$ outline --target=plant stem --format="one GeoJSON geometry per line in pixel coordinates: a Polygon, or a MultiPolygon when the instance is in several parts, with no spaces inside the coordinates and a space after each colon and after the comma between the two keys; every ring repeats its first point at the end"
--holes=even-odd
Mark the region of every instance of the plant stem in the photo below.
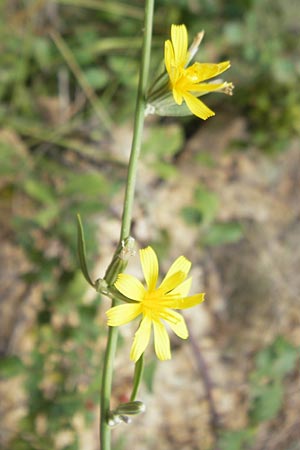
{"type": "Polygon", "coordinates": [[[151,44],[154,0],[146,0],[145,9],[144,36],[139,82],[135,112],[134,131],[131,151],[129,163],[123,211],[121,233],[121,240],[125,238],[129,235],[130,231],[134,196],[137,170],[137,165],[141,147],[143,129],[144,123],[145,101],[145,94],[147,85],[150,60],[151,44]]]}
{"type": "MultiPolygon", "coordinates": [[[[133,205],[136,180],[137,165],[141,147],[143,127],[144,123],[145,99],[145,93],[147,84],[150,60],[152,29],[154,4],[154,0],[146,0],[145,5],[144,33],[140,71],[136,105],[132,147],[129,162],[127,179],[124,202],[120,239],[121,241],[129,236],[131,226],[133,205]]],[[[111,450],[111,430],[107,423],[107,419],[110,408],[110,401],[112,384],[113,364],[117,345],[118,331],[118,327],[109,327],[106,351],[104,359],[101,394],[100,403],[100,450],[111,450]]],[[[113,299],[112,306],[116,305],[117,301],[113,299]]]]}

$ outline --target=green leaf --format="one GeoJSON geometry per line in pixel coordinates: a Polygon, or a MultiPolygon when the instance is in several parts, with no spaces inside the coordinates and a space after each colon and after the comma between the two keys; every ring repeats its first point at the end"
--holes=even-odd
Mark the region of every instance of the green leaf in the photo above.
{"type": "Polygon", "coordinates": [[[157,161],[156,163],[152,164],[152,167],[155,171],[157,175],[163,179],[167,180],[176,176],[178,172],[176,168],[172,164],[164,162],[165,161],[157,161]]]}
{"type": "Polygon", "coordinates": [[[265,421],[276,417],[282,406],[283,402],[284,389],[281,380],[278,380],[266,385],[260,387],[260,393],[257,394],[253,401],[250,411],[250,417],[254,423],[265,421]]]}
{"type": "Polygon", "coordinates": [[[186,222],[187,224],[192,225],[201,223],[202,219],[202,213],[196,208],[192,206],[189,206],[182,208],[181,212],[182,216],[186,222]]]}
{"type": "Polygon", "coordinates": [[[202,215],[202,221],[206,224],[210,224],[215,218],[217,214],[219,207],[219,199],[217,194],[209,190],[202,186],[198,186],[195,192],[195,206],[202,215]]]}
{"type": "Polygon", "coordinates": [[[217,194],[201,186],[196,189],[195,195],[195,199],[198,210],[203,214],[203,220],[206,222],[210,222],[215,219],[215,217],[219,208],[219,199],[217,194]]]}
{"type": "Polygon", "coordinates": [[[297,360],[299,356],[298,350],[290,343],[282,337],[278,337],[274,344],[277,357],[273,365],[273,374],[276,376],[284,376],[293,371],[296,367],[297,360]]]}
{"type": "Polygon", "coordinates": [[[99,89],[104,88],[109,81],[109,77],[107,73],[99,68],[95,67],[91,67],[87,69],[84,72],[85,77],[89,84],[95,89],[99,89]]]}
{"type": "Polygon", "coordinates": [[[210,151],[202,151],[196,155],[195,158],[196,162],[200,164],[203,166],[211,168],[216,167],[217,162],[216,161],[214,155],[212,155],[210,151]]]}
{"type": "Polygon", "coordinates": [[[78,236],[77,234],[78,255],[81,269],[84,276],[88,283],[94,288],[94,284],[91,279],[87,268],[86,259],[86,248],[85,244],[84,233],[82,224],[81,219],[79,214],[77,214],[77,230],[78,236]]]}
{"type": "Polygon", "coordinates": [[[32,178],[28,179],[24,182],[24,191],[31,197],[35,200],[43,204],[55,204],[56,201],[55,196],[52,191],[46,184],[32,178]]]}
{"type": "Polygon", "coordinates": [[[0,176],[11,176],[16,180],[16,174],[24,173],[24,170],[28,168],[28,164],[25,151],[22,150],[22,148],[12,144],[9,140],[10,134],[5,135],[5,130],[1,133],[0,142],[0,176]]]}
{"type": "Polygon", "coordinates": [[[89,198],[87,199],[94,198],[98,200],[100,192],[102,196],[103,195],[107,195],[109,191],[109,185],[107,181],[104,176],[100,174],[95,172],[89,173],[69,173],[65,186],[63,188],[63,195],[68,196],[79,196],[89,198]]]}
{"type": "Polygon", "coordinates": [[[203,238],[204,243],[207,245],[219,245],[227,243],[232,243],[237,241],[241,239],[243,235],[243,231],[241,225],[237,222],[230,222],[226,223],[218,223],[212,224],[206,234],[203,238]]]}
{"type": "Polygon", "coordinates": [[[298,356],[298,352],[296,348],[282,337],[278,337],[270,346],[266,348],[259,352],[256,356],[256,364],[258,375],[262,376],[268,376],[272,378],[278,377],[279,378],[283,378],[287,374],[295,369],[296,363],[298,356]]]}
{"type": "Polygon", "coordinates": [[[208,190],[202,186],[198,186],[195,191],[194,196],[194,204],[190,206],[184,207],[181,212],[187,223],[194,224],[200,223],[206,225],[211,224],[214,220],[217,214],[219,207],[219,199],[217,195],[213,192],[208,190]]]}
{"type": "Polygon", "coordinates": [[[20,374],[24,371],[24,367],[22,361],[16,356],[9,356],[2,358],[0,361],[0,377],[7,378],[13,377],[20,374]]]}
{"type": "Polygon", "coordinates": [[[35,37],[32,42],[33,46],[32,50],[36,60],[40,68],[43,70],[50,67],[51,65],[52,54],[51,49],[52,49],[50,40],[40,36],[35,36],[35,37]]]}
{"type": "Polygon", "coordinates": [[[241,450],[245,449],[245,447],[250,445],[253,441],[254,437],[254,430],[245,428],[247,429],[242,430],[230,431],[224,432],[221,436],[218,442],[218,447],[222,450],[241,450]]]}
{"type": "Polygon", "coordinates": [[[57,219],[61,212],[58,204],[53,203],[47,207],[43,207],[40,211],[35,214],[33,221],[39,225],[43,228],[49,228],[53,222],[53,221],[57,219]]]}
{"type": "Polygon", "coordinates": [[[167,156],[171,157],[177,153],[182,147],[184,140],[183,131],[180,125],[174,124],[168,125],[157,125],[152,128],[150,133],[144,141],[143,146],[143,152],[148,155],[158,155],[161,159],[167,156]],[[166,146],[166,140],[169,143],[166,146]]]}

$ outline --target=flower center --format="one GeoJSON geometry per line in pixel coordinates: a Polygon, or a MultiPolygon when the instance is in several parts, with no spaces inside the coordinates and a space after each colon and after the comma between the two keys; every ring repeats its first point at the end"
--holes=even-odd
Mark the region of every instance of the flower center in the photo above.
{"type": "Polygon", "coordinates": [[[173,317],[170,320],[168,309],[174,307],[175,302],[181,297],[177,294],[166,294],[160,289],[155,290],[146,292],[143,299],[141,303],[142,309],[142,313],[147,316],[152,320],[167,319],[170,321],[174,321],[173,317]]]}
{"type": "Polygon", "coordinates": [[[152,310],[156,309],[161,308],[160,302],[161,296],[162,298],[161,292],[158,292],[160,291],[156,289],[156,290],[146,292],[142,301],[143,307],[146,309],[152,310]]]}
{"type": "Polygon", "coordinates": [[[183,93],[192,90],[193,85],[199,82],[199,74],[197,70],[192,66],[191,66],[186,69],[182,67],[178,67],[174,66],[171,75],[170,73],[170,78],[173,89],[176,89],[177,92],[182,94],[183,93]]]}

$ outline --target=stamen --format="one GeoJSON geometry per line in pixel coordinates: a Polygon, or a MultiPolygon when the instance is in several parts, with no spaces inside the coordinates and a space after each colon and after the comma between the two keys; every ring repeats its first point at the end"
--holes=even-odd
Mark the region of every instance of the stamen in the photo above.
{"type": "Polygon", "coordinates": [[[223,87],[222,92],[223,92],[228,95],[232,96],[233,95],[233,91],[234,87],[233,83],[229,82],[231,83],[225,83],[227,84],[223,87]]]}

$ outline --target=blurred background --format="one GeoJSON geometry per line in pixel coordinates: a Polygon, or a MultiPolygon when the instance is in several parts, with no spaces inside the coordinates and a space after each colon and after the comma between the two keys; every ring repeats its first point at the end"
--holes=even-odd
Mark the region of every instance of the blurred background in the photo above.
{"type": "MultiPolygon", "coordinates": [[[[300,218],[300,89],[300,12],[297,0],[177,0],[156,0],[151,77],[163,57],[163,45],[173,23],[186,23],[190,39],[203,28],[206,34],[196,59],[210,63],[230,59],[233,66],[223,77],[236,85],[233,97],[212,94],[203,99],[217,114],[205,123],[195,118],[147,118],[138,181],[132,233],[139,248],[151,244],[159,255],[163,273],[174,259],[182,253],[193,262],[193,292],[206,291],[206,302],[185,314],[190,330],[190,339],[184,342],[172,335],[173,360],[157,364],[151,348],[147,351],[144,381],[139,396],[147,405],[147,411],[128,425],[121,425],[113,431],[114,450],[243,450],[300,450],[299,316],[300,218]]],[[[105,315],[110,302],[90,291],[79,270],[76,252],[76,213],[81,213],[86,233],[89,267],[95,279],[102,276],[118,241],[127,162],[131,143],[143,21],[143,1],[85,0],[2,0],[0,7],[0,263],[1,267],[0,284],[0,386],[1,404],[0,447],[4,450],[96,450],[99,393],[102,357],[106,339],[105,315]]],[[[112,405],[128,399],[133,368],[128,356],[135,324],[122,327],[114,381],[112,405]]],[[[140,277],[138,255],[129,260],[128,272],[140,277]]]]}

